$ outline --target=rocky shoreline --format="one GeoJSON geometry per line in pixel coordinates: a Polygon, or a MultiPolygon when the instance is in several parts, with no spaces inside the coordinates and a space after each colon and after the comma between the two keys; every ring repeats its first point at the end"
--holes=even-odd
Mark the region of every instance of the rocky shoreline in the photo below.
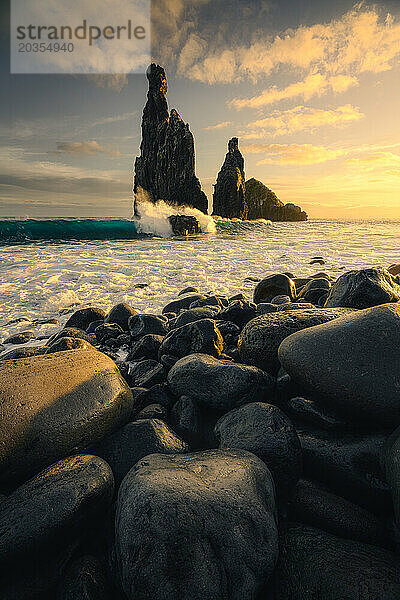
{"type": "Polygon", "coordinates": [[[118,304],[108,314],[100,307],[81,308],[72,314],[64,326],[39,347],[26,346],[31,337],[28,331],[1,343],[17,345],[0,356],[1,441],[0,446],[0,599],[4,600],[119,600],[382,600],[400,599],[399,541],[400,499],[400,265],[346,272],[335,281],[324,272],[305,279],[286,272],[272,275],[257,283],[252,300],[240,293],[229,298],[185,288],[157,314],[141,313],[127,304],[118,304]]]}

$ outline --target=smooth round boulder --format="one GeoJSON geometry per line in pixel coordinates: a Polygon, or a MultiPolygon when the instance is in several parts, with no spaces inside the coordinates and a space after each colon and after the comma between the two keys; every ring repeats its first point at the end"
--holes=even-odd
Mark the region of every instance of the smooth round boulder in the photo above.
{"type": "Polygon", "coordinates": [[[51,345],[60,338],[65,337],[81,339],[86,341],[92,344],[96,342],[96,337],[92,334],[88,334],[80,329],[72,327],[67,327],[69,328],[64,328],[52,335],[46,343],[46,347],[51,345]]]}
{"type": "Polygon", "coordinates": [[[39,587],[43,591],[52,586],[60,573],[50,572],[48,580],[34,581],[39,573],[47,571],[47,564],[61,564],[68,557],[71,550],[88,530],[95,524],[102,521],[111,503],[114,489],[113,475],[108,465],[100,457],[85,455],[78,455],[55,463],[18,488],[2,502],[0,513],[0,568],[3,574],[0,583],[0,597],[5,599],[30,597],[24,588],[39,587]]]}
{"type": "Polygon", "coordinates": [[[105,436],[128,422],[132,408],[132,394],[114,362],[104,354],[94,350],[78,350],[14,360],[0,361],[0,396],[2,403],[2,418],[0,422],[0,488],[11,489],[48,465],[74,452],[87,450],[105,436]]]}
{"type": "Polygon", "coordinates": [[[388,438],[383,449],[382,456],[382,465],[387,481],[390,486],[396,524],[399,531],[400,531],[400,427],[398,427],[388,438]]]}
{"type": "Polygon", "coordinates": [[[110,466],[113,472],[115,480],[117,486],[119,486],[123,479],[133,466],[146,455],[155,453],[164,454],[178,454],[188,452],[188,445],[180,439],[168,426],[164,421],[157,419],[142,419],[129,423],[113,434],[105,438],[96,448],[96,453],[104,459],[110,466]]]}
{"type": "Polygon", "coordinates": [[[388,271],[391,275],[395,277],[399,275],[400,275],[400,264],[396,263],[398,264],[392,264],[388,269],[388,271]]]}
{"type": "Polygon", "coordinates": [[[340,276],[332,286],[331,290],[325,305],[327,307],[335,307],[339,306],[363,309],[370,307],[387,303],[396,302],[400,300],[400,286],[389,272],[385,269],[378,267],[374,268],[348,272],[340,276]]]}
{"type": "Polygon", "coordinates": [[[367,421],[374,428],[385,427],[393,429],[400,424],[400,354],[397,350],[400,337],[400,304],[393,303],[354,312],[333,321],[294,333],[284,340],[279,348],[279,358],[282,365],[297,384],[317,397],[322,406],[336,408],[353,418],[367,421]]]}
{"type": "Polygon", "coordinates": [[[202,353],[217,357],[223,352],[223,338],[216,325],[215,321],[210,319],[202,319],[182,326],[172,330],[164,337],[159,350],[159,358],[165,354],[180,358],[195,353],[202,353]]]}
{"type": "Polygon", "coordinates": [[[142,313],[144,314],[137,314],[129,318],[128,324],[131,338],[135,341],[146,335],[151,334],[163,336],[167,333],[167,320],[155,315],[142,313]]]}
{"type": "Polygon", "coordinates": [[[193,295],[186,296],[173,301],[169,303],[163,308],[162,313],[164,314],[169,313],[173,313],[178,314],[181,309],[188,309],[192,303],[198,300],[206,298],[206,296],[199,294],[191,294],[193,295]]]}
{"type": "Polygon", "coordinates": [[[111,323],[119,325],[124,331],[128,331],[128,322],[131,316],[139,314],[139,313],[136,309],[126,303],[119,303],[112,308],[109,313],[105,319],[105,323],[111,323]]]}
{"type": "Polygon", "coordinates": [[[135,342],[131,347],[128,354],[127,359],[129,361],[138,361],[146,359],[151,359],[155,360],[157,359],[160,347],[164,338],[164,337],[160,335],[150,334],[146,334],[135,342]]]}
{"type": "Polygon", "coordinates": [[[382,521],[369,511],[325,489],[314,482],[302,479],[298,482],[288,507],[288,518],[293,522],[302,523],[322,530],[342,538],[355,540],[365,543],[388,548],[392,546],[389,534],[382,521]]]}
{"type": "Polygon", "coordinates": [[[67,337],[61,337],[48,346],[44,353],[48,354],[62,351],[82,349],[83,350],[95,350],[94,346],[85,340],[78,338],[74,338],[65,336],[67,337]]]}
{"type": "Polygon", "coordinates": [[[285,541],[274,576],[274,585],[269,586],[275,600],[397,600],[400,596],[400,572],[398,566],[398,560],[395,554],[387,550],[352,540],[340,538],[323,531],[302,525],[290,525],[288,529],[285,541]]]}
{"type": "Polygon", "coordinates": [[[106,316],[106,312],[98,307],[89,307],[87,308],[79,309],[72,314],[66,322],[64,327],[71,327],[86,330],[92,322],[97,321],[103,321],[106,316]]]}
{"type": "Polygon", "coordinates": [[[171,410],[170,418],[173,429],[185,440],[189,443],[192,449],[199,446],[201,438],[200,412],[196,402],[191,398],[187,396],[182,396],[173,406],[171,410]]]}
{"type": "Polygon", "coordinates": [[[238,346],[240,357],[243,362],[260,368],[275,375],[281,365],[278,358],[278,349],[283,340],[294,332],[333,320],[346,313],[347,309],[317,309],[299,308],[298,310],[284,311],[262,315],[249,322],[244,328],[239,339],[238,346]]]}
{"type": "Polygon", "coordinates": [[[222,309],[218,316],[219,319],[234,323],[241,328],[245,325],[251,320],[256,317],[257,313],[257,308],[254,303],[242,300],[237,300],[233,302],[230,302],[228,306],[222,309]]]}
{"type": "Polygon", "coordinates": [[[278,552],[278,541],[273,480],[265,464],[252,454],[241,450],[229,451],[216,450],[186,455],[150,455],[138,462],[124,479],[118,494],[115,534],[115,571],[127,600],[153,600],[161,597],[165,600],[210,600],[226,598],[230,600],[253,600],[274,569],[278,552]]]}
{"type": "Polygon", "coordinates": [[[27,343],[35,338],[35,335],[33,331],[24,331],[13,335],[4,340],[3,339],[3,344],[13,344],[18,345],[27,343]]]}
{"type": "Polygon", "coordinates": [[[253,299],[256,304],[263,302],[270,302],[275,297],[281,295],[288,296],[291,302],[296,299],[296,286],[293,280],[283,274],[275,274],[267,277],[258,283],[254,290],[253,299]]]}
{"type": "Polygon", "coordinates": [[[23,358],[29,358],[27,357],[43,354],[46,352],[46,347],[40,346],[36,346],[34,347],[22,347],[14,348],[0,355],[0,360],[7,360],[23,358]]]}
{"type": "Polygon", "coordinates": [[[215,435],[221,449],[238,448],[250,451],[261,459],[270,470],[277,488],[277,496],[279,501],[285,502],[289,497],[301,474],[302,466],[302,454],[300,442],[296,432],[291,422],[279,408],[267,403],[258,402],[244,405],[225,414],[217,423],[214,429],[215,435]]]}
{"type": "Polygon", "coordinates": [[[180,291],[178,294],[178,296],[184,295],[190,293],[198,293],[199,291],[198,289],[192,286],[188,286],[180,291]]]}
{"type": "Polygon", "coordinates": [[[170,329],[174,329],[193,322],[204,319],[215,319],[217,314],[219,311],[219,307],[211,306],[203,306],[205,307],[193,308],[181,311],[179,315],[176,319],[170,329]]]}
{"type": "Polygon", "coordinates": [[[186,395],[197,401],[201,405],[225,412],[246,403],[257,401],[265,401],[272,398],[275,386],[275,379],[261,370],[255,367],[235,363],[225,360],[218,360],[208,355],[200,354],[193,354],[178,360],[168,373],[168,383],[171,390],[177,397],[186,395]]]}

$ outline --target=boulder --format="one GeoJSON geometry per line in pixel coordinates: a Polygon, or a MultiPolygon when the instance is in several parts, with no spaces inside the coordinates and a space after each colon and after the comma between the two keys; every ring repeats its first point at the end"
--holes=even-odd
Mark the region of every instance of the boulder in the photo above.
{"type": "Polygon", "coordinates": [[[96,449],[96,453],[104,459],[110,466],[113,472],[117,487],[133,466],[146,455],[155,453],[164,454],[178,454],[188,452],[188,446],[160,419],[143,419],[129,423],[116,432],[103,439],[96,449]]]}
{"type": "Polygon", "coordinates": [[[115,543],[116,573],[127,599],[153,600],[161,597],[165,600],[201,600],[209,599],[250,600],[256,597],[265,581],[270,577],[277,559],[278,544],[273,481],[265,464],[252,454],[240,450],[228,451],[217,450],[185,455],[151,455],[138,462],[125,478],[118,493],[115,543]]]}
{"type": "Polygon", "coordinates": [[[284,340],[279,350],[279,358],[283,366],[297,384],[317,397],[322,406],[336,408],[353,418],[366,421],[376,428],[382,427],[393,428],[400,424],[400,356],[397,351],[398,341],[400,337],[400,304],[393,303],[354,312],[324,324],[297,332],[284,340]]]}
{"type": "Polygon", "coordinates": [[[127,358],[128,361],[138,361],[146,359],[151,359],[155,360],[157,359],[160,347],[164,338],[164,337],[160,335],[150,334],[146,334],[146,335],[137,340],[130,349],[127,358]]]}
{"type": "Polygon", "coordinates": [[[374,268],[348,272],[339,277],[332,286],[330,293],[326,302],[326,307],[334,307],[339,306],[363,309],[370,307],[387,303],[396,302],[400,300],[400,286],[386,269],[378,267],[374,268]]]}
{"type": "Polygon", "coordinates": [[[0,595],[2,600],[36,597],[31,591],[36,590],[39,597],[55,583],[60,573],[60,568],[89,527],[101,523],[112,499],[114,487],[113,475],[108,465],[99,457],[84,455],[78,455],[55,463],[16,490],[2,502],[0,514],[0,568],[3,573],[0,584],[0,595]],[[47,568],[49,564],[58,567],[58,572],[47,568]],[[42,573],[46,573],[48,578],[42,579],[42,573]]]}
{"type": "Polygon", "coordinates": [[[171,225],[172,231],[175,236],[181,236],[192,235],[196,234],[201,233],[201,229],[199,221],[192,215],[182,215],[178,214],[169,216],[168,219],[171,225]]]}
{"type": "Polygon", "coordinates": [[[399,274],[400,276],[400,264],[392,264],[387,270],[392,276],[397,277],[399,274]]]}
{"type": "Polygon", "coordinates": [[[292,498],[288,506],[288,516],[291,521],[311,526],[345,539],[349,539],[381,547],[391,547],[389,533],[385,528],[382,521],[370,512],[308,480],[300,480],[297,484],[292,498]]]}
{"type": "Polygon", "coordinates": [[[13,335],[4,340],[3,339],[3,344],[16,344],[14,345],[24,344],[34,339],[35,335],[33,331],[24,331],[13,335]]]}
{"type": "Polygon", "coordinates": [[[178,296],[180,296],[189,293],[198,293],[199,291],[196,287],[190,286],[187,287],[181,290],[178,294],[178,296]]]}
{"type": "Polygon", "coordinates": [[[46,347],[41,347],[35,346],[37,347],[22,347],[14,348],[0,355],[0,360],[9,360],[13,359],[26,358],[46,353],[46,347]]]}
{"type": "Polygon", "coordinates": [[[278,349],[283,340],[294,332],[333,320],[346,313],[349,309],[310,309],[306,308],[292,311],[280,311],[259,316],[248,323],[244,328],[239,339],[238,345],[240,357],[244,363],[253,365],[275,374],[279,368],[278,349]]]}
{"type": "Polygon", "coordinates": [[[130,317],[128,322],[130,334],[133,340],[137,340],[146,335],[151,334],[163,336],[167,333],[167,323],[166,319],[155,315],[142,313],[144,314],[138,314],[130,317]]]}
{"type": "Polygon", "coordinates": [[[94,329],[94,334],[96,338],[99,343],[104,344],[109,340],[114,340],[124,333],[123,328],[119,325],[115,323],[109,323],[105,322],[94,329]]]}
{"type": "Polygon", "coordinates": [[[182,326],[172,330],[164,337],[159,350],[159,357],[165,354],[171,355],[180,358],[195,353],[202,353],[217,357],[223,352],[223,339],[213,319],[202,319],[182,326]]]}
{"type": "Polygon", "coordinates": [[[65,337],[60,337],[50,345],[46,348],[44,353],[48,354],[63,351],[80,349],[81,350],[95,350],[94,346],[88,342],[84,340],[79,338],[65,337]]]}
{"type": "Polygon", "coordinates": [[[225,160],[217,177],[213,195],[213,214],[226,218],[236,218],[244,220],[248,219],[248,209],[245,197],[246,193],[244,167],[244,159],[238,147],[238,138],[234,137],[228,142],[228,152],[226,155],[225,160]]]}
{"type": "Polygon", "coordinates": [[[128,322],[130,318],[135,315],[139,314],[137,310],[126,303],[121,303],[114,306],[110,311],[105,320],[105,323],[116,324],[120,326],[124,331],[128,331],[128,322]]]}
{"type": "Polygon", "coordinates": [[[193,295],[186,296],[173,301],[169,303],[163,308],[162,312],[163,314],[170,313],[174,313],[178,314],[181,309],[188,309],[194,301],[206,298],[206,296],[199,294],[191,294],[193,295]]]}
{"type": "Polygon", "coordinates": [[[185,123],[174,108],[169,112],[166,96],[167,90],[167,81],[164,69],[160,65],[151,64],[146,72],[149,85],[146,104],[144,108],[142,120],[142,139],[140,149],[140,156],[136,158],[135,165],[134,185],[135,199],[135,214],[140,215],[139,189],[147,190],[150,201],[156,202],[159,198],[172,205],[180,205],[190,206],[206,213],[208,209],[208,200],[195,173],[195,153],[193,136],[189,129],[189,124],[185,123]]]}
{"type": "Polygon", "coordinates": [[[395,600],[400,597],[400,576],[397,557],[390,551],[349,539],[343,539],[322,531],[302,525],[293,525],[288,528],[285,542],[274,577],[273,600],[395,600]]]}
{"type": "Polygon", "coordinates": [[[399,537],[400,525],[400,427],[398,427],[387,440],[383,449],[382,456],[382,465],[387,481],[390,486],[396,524],[397,526],[397,537],[399,537]]]}
{"type": "Polygon", "coordinates": [[[228,306],[222,309],[217,318],[224,320],[229,321],[234,323],[241,328],[245,325],[251,320],[256,317],[257,313],[257,309],[256,305],[250,302],[242,300],[238,300],[233,302],[230,302],[228,306]]]}
{"type": "Polygon", "coordinates": [[[81,339],[86,341],[92,344],[96,343],[96,338],[93,334],[89,334],[85,332],[78,328],[66,327],[52,335],[46,343],[46,346],[49,346],[59,339],[65,337],[81,339]]]}
{"type": "Polygon", "coordinates": [[[266,401],[272,398],[274,391],[275,381],[273,377],[254,367],[238,364],[225,360],[218,360],[208,355],[202,354],[192,354],[181,359],[170,369],[168,376],[168,383],[171,390],[178,398],[186,394],[202,405],[226,412],[243,404],[258,401],[266,401]]]}
{"type": "Polygon", "coordinates": [[[277,496],[280,501],[285,502],[289,497],[301,474],[302,466],[302,459],[300,442],[295,429],[289,419],[278,407],[260,402],[245,405],[227,413],[218,421],[214,430],[220,449],[237,448],[250,451],[261,459],[270,470],[277,488],[277,496]]]}
{"type": "Polygon", "coordinates": [[[383,434],[373,434],[346,432],[327,432],[308,425],[297,423],[296,428],[302,448],[304,474],[306,478],[320,482],[328,487],[334,493],[377,514],[387,513],[390,509],[390,490],[385,480],[385,476],[380,465],[380,457],[387,437],[383,434]]]}
{"type": "Polygon", "coordinates": [[[219,311],[219,307],[211,306],[203,306],[205,307],[192,308],[185,310],[181,311],[179,315],[173,323],[171,323],[171,329],[174,329],[190,323],[204,319],[215,319],[219,311]]]}
{"type": "Polygon", "coordinates": [[[308,424],[327,431],[343,431],[350,430],[357,431],[361,429],[358,423],[346,420],[340,415],[334,411],[328,410],[321,406],[321,404],[317,401],[301,397],[292,397],[287,402],[286,409],[296,422],[299,420],[308,424]]]}
{"type": "Polygon", "coordinates": [[[171,410],[170,418],[173,429],[186,441],[190,444],[191,448],[196,448],[200,445],[201,435],[200,413],[198,405],[194,400],[187,396],[182,396],[173,406],[171,410]]]}
{"type": "Polygon", "coordinates": [[[74,312],[69,318],[65,324],[65,327],[71,327],[86,330],[91,323],[98,320],[101,321],[106,317],[106,312],[98,307],[87,307],[89,308],[80,309],[74,312]]]}
{"type": "Polygon", "coordinates": [[[275,274],[267,277],[260,281],[255,288],[253,296],[254,303],[269,302],[275,297],[279,295],[284,295],[289,297],[290,301],[294,301],[296,297],[296,287],[294,281],[285,275],[283,274],[275,274]]]}
{"type": "Polygon", "coordinates": [[[0,424],[0,487],[11,488],[55,461],[77,451],[84,451],[91,447],[107,434],[119,428],[128,421],[132,408],[132,393],[112,360],[102,353],[94,350],[76,350],[15,360],[0,361],[0,397],[2,401],[2,418],[0,424]]]}

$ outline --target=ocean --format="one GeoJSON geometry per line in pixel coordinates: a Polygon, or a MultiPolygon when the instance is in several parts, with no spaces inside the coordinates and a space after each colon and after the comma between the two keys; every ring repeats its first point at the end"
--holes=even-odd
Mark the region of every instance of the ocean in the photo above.
{"type": "Polygon", "coordinates": [[[185,287],[194,286],[201,291],[229,295],[243,292],[251,296],[257,280],[275,272],[290,272],[297,276],[305,276],[323,271],[336,277],[348,270],[400,262],[400,221],[367,221],[313,220],[297,223],[273,223],[266,221],[244,222],[220,220],[215,223],[211,217],[204,217],[202,227],[208,233],[182,238],[171,237],[166,220],[158,215],[149,213],[140,225],[130,220],[114,219],[0,220],[0,341],[18,331],[33,330],[37,338],[52,333],[58,326],[34,322],[55,317],[62,324],[74,310],[90,305],[96,305],[107,310],[118,302],[127,302],[141,311],[150,313],[158,311],[185,287]],[[309,264],[314,257],[322,257],[325,264],[309,264]]]}

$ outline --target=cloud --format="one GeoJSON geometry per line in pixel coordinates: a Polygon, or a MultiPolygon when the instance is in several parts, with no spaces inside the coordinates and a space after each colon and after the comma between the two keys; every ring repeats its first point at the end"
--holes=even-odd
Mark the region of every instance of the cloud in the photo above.
{"type": "Polygon", "coordinates": [[[390,152],[380,151],[382,152],[373,152],[369,153],[365,156],[350,159],[347,164],[352,168],[353,168],[357,171],[361,171],[369,173],[373,172],[377,174],[380,173],[391,175],[400,176],[400,155],[390,152]]]}
{"type": "MultiPolygon", "coordinates": [[[[213,5],[214,16],[210,18],[210,6],[203,2],[198,8],[193,7],[193,2],[182,1],[177,3],[180,8],[175,13],[176,35],[169,40],[169,66],[179,76],[211,85],[239,83],[246,81],[254,83],[266,82],[271,75],[284,75],[291,83],[285,86],[265,85],[265,89],[254,96],[246,98],[234,98],[228,105],[237,109],[246,108],[258,108],[285,100],[300,99],[304,101],[327,94],[340,94],[359,84],[361,75],[367,73],[379,74],[392,69],[400,63],[400,19],[375,6],[369,7],[363,2],[358,4],[352,9],[325,23],[316,23],[283,30],[277,35],[272,34],[265,3],[253,3],[253,8],[249,10],[249,4],[243,0],[240,16],[233,10],[228,0],[224,19],[220,19],[219,11],[223,3],[216,0],[213,5]],[[209,16],[207,24],[201,14],[206,10],[209,16]]],[[[162,4],[168,0],[155,0],[162,4]]]]}
{"type": "Polygon", "coordinates": [[[246,154],[259,154],[264,153],[269,156],[257,162],[257,165],[267,164],[288,165],[308,165],[317,164],[329,161],[334,160],[347,154],[347,150],[336,149],[332,149],[322,146],[316,146],[309,144],[249,144],[241,147],[242,152],[246,154]]]}
{"type": "Polygon", "coordinates": [[[104,153],[116,157],[121,156],[120,152],[115,150],[109,149],[101,145],[97,141],[91,140],[93,141],[75,142],[57,142],[57,150],[53,151],[49,151],[48,154],[71,154],[80,156],[81,155],[95,155],[100,153],[104,153]]]}
{"type": "Polygon", "coordinates": [[[328,126],[342,126],[350,122],[359,121],[364,116],[360,111],[360,109],[349,104],[347,104],[333,109],[318,109],[301,105],[287,110],[276,110],[270,113],[268,117],[250,122],[247,126],[247,130],[240,136],[244,139],[259,139],[267,135],[275,136],[294,133],[305,130],[313,130],[319,127],[328,126]]]}
{"type": "Polygon", "coordinates": [[[330,91],[337,93],[341,93],[353,86],[358,85],[358,80],[354,77],[341,75],[337,76],[328,77],[319,73],[314,73],[308,75],[304,80],[291,84],[284,88],[279,89],[277,85],[265,90],[260,94],[247,99],[233,99],[228,105],[239,110],[245,108],[260,108],[283,100],[301,97],[306,101],[315,95],[320,96],[330,91]]]}
{"type": "Polygon", "coordinates": [[[233,124],[232,121],[224,121],[226,122],[221,122],[214,125],[206,126],[208,127],[202,128],[206,131],[212,131],[222,129],[227,127],[233,124]]]}
{"type": "Polygon", "coordinates": [[[92,82],[98,87],[113,90],[119,92],[128,85],[128,76],[125,74],[90,74],[86,75],[87,79],[92,82]]]}

